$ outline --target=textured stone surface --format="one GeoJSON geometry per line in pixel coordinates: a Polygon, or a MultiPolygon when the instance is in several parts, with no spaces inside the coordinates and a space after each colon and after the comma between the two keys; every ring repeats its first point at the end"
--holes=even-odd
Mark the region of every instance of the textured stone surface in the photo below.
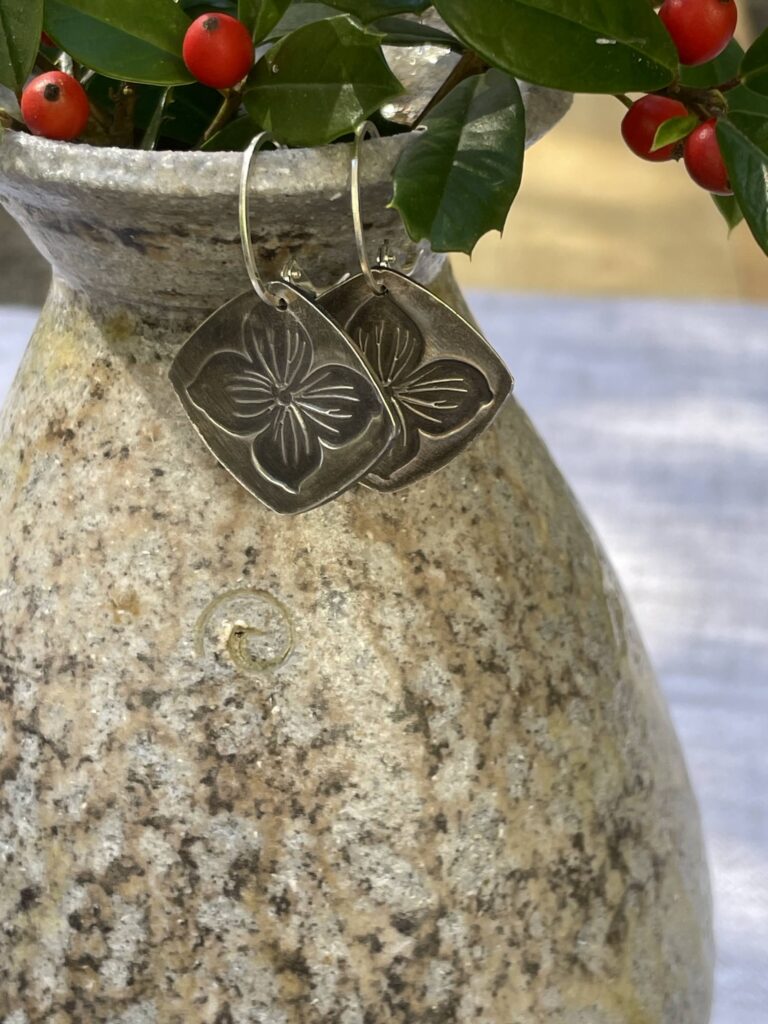
{"type": "MultiPolygon", "coordinates": [[[[0,422],[0,864],[0,1019],[16,1024],[702,1024],[707,1015],[711,967],[709,904],[697,815],[676,741],[614,578],[569,492],[520,408],[510,401],[495,427],[444,471],[399,495],[360,489],[307,516],[283,520],[263,510],[214,462],[187,424],[166,380],[169,362],[196,316],[183,310],[210,305],[224,286],[176,269],[174,301],[164,313],[161,293],[170,274],[162,248],[150,247],[119,276],[98,269],[75,231],[66,273],[70,283],[93,271],[95,287],[90,300],[58,278],[0,422]],[[118,299],[123,286],[135,300],[130,308],[118,299]]],[[[150,232],[162,217],[162,188],[179,193],[181,176],[160,169],[136,227],[150,232]]],[[[0,191],[21,202],[20,150],[0,148],[0,191]]],[[[79,218],[86,186],[62,184],[62,217],[79,218]]],[[[50,209],[49,182],[28,189],[27,209],[50,209]]],[[[435,287],[459,302],[445,276],[435,287]]],[[[107,194],[89,169],[100,203],[107,194]]]]}

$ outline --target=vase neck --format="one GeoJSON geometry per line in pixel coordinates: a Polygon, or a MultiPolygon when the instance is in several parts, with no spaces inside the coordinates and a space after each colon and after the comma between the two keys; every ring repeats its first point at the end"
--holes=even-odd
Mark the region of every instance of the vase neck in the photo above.
{"type": "MultiPolygon", "coordinates": [[[[79,146],[39,147],[19,133],[8,132],[0,145],[0,199],[52,265],[56,276],[100,305],[116,304],[144,315],[173,320],[187,313],[199,319],[249,287],[240,240],[238,205],[240,154],[137,154],[79,146]]],[[[274,281],[293,261],[317,286],[328,287],[359,268],[350,206],[348,146],[335,146],[313,151],[284,151],[262,154],[254,166],[251,181],[251,236],[256,260],[265,279],[274,281]]],[[[372,255],[387,242],[405,266],[424,250],[406,237],[398,212],[389,208],[394,170],[403,143],[396,138],[377,143],[363,180],[362,194],[367,244],[372,255]]],[[[420,279],[428,284],[444,258],[423,254],[420,279]]]]}

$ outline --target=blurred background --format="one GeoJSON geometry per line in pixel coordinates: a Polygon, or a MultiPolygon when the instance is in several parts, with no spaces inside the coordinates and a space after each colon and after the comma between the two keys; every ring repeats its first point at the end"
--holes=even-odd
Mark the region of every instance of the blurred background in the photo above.
{"type": "Polygon", "coordinates": [[[471,258],[458,256],[455,261],[461,282],[470,286],[582,295],[633,295],[768,300],[768,265],[744,224],[736,228],[729,240],[728,230],[708,194],[692,184],[681,162],[656,164],[636,159],[624,145],[619,131],[624,109],[614,97],[578,95],[566,120],[527,153],[523,185],[509,218],[500,243],[497,235],[484,238],[471,258]]]}
{"type": "MultiPolygon", "coordinates": [[[[455,258],[455,268],[476,315],[517,378],[517,395],[550,447],[608,549],[637,616],[681,737],[702,808],[714,880],[719,959],[714,1024],[768,1024],[768,415],[768,262],[742,224],[731,237],[708,195],[692,185],[681,165],[643,163],[625,149],[618,130],[624,109],[612,98],[579,96],[566,120],[528,153],[523,186],[503,235],[486,237],[471,259],[455,258]]],[[[0,211],[0,326],[0,399],[9,385],[47,286],[49,271],[12,222],[0,211]]],[[[741,42],[746,43],[768,24],[768,0],[742,3],[741,42]]]]}

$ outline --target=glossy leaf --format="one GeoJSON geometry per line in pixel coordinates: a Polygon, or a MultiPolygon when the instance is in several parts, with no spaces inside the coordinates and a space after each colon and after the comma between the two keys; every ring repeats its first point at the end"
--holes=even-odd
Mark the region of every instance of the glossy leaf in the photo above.
{"type": "Polygon", "coordinates": [[[669,119],[661,124],[657,130],[650,151],[654,152],[664,147],[678,142],[686,138],[701,121],[696,115],[689,114],[669,119]]]}
{"type": "Polygon", "coordinates": [[[729,234],[743,221],[744,217],[743,213],[735,196],[722,196],[712,194],[713,202],[725,221],[729,229],[729,234]]]}
{"type": "Polygon", "coordinates": [[[493,70],[463,81],[424,120],[425,132],[416,134],[400,158],[395,173],[393,206],[400,211],[409,235],[415,240],[428,239],[436,251],[458,251],[470,253],[481,236],[492,229],[502,230],[510,207],[518,191],[521,179],[525,141],[525,113],[517,82],[507,74],[493,70]]]}
{"type": "Polygon", "coordinates": [[[729,110],[733,111],[737,110],[754,112],[760,114],[768,115],[768,98],[758,93],[754,92],[749,88],[743,85],[730,90],[725,94],[729,110]]]}
{"type": "Polygon", "coordinates": [[[279,39],[301,27],[329,18],[338,17],[339,11],[323,3],[305,2],[294,2],[289,7],[279,22],[267,35],[266,41],[273,41],[279,39]]]}
{"type": "Polygon", "coordinates": [[[271,31],[279,22],[290,5],[291,0],[238,0],[238,18],[247,25],[254,39],[257,43],[265,39],[271,31]]]}
{"type": "Polygon", "coordinates": [[[130,82],[163,85],[185,84],[193,81],[183,62],[181,54],[184,35],[191,22],[174,0],[119,0],[45,0],[45,30],[57,44],[77,61],[108,77],[130,82]]]}
{"type": "Polygon", "coordinates": [[[244,115],[235,119],[205,142],[200,148],[204,151],[244,151],[250,142],[261,129],[249,116],[244,115]]]}
{"type": "Polygon", "coordinates": [[[678,57],[670,37],[647,0],[480,0],[435,0],[435,7],[455,34],[490,64],[530,82],[561,89],[594,93],[608,93],[657,90],[671,83],[678,66],[678,57]]]}
{"type": "Polygon", "coordinates": [[[311,146],[325,144],[353,130],[359,122],[403,90],[389,68],[379,47],[380,37],[366,31],[347,16],[339,16],[299,28],[282,39],[259,61],[250,76],[244,96],[245,105],[251,117],[283,143],[293,146],[311,146]]]}
{"type": "Polygon", "coordinates": [[[406,46],[419,46],[427,44],[444,46],[451,49],[462,50],[463,46],[454,36],[438,28],[405,18],[387,17],[376,21],[370,24],[369,28],[381,34],[383,45],[406,46]]]}
{"type": "Polygon", "coordinates": [[[326,0],[329,5],[354,16],[364,23],[371,22],[386,16],[406,13],[417,14],[427,9],[431,4],[431,0],[326,0]]]}
{"type": "Polygon", "coordinates": [[[768,96],[768,29],[766,29],[753,44],[745,55],[741,65],[741,73],[745,82],[753,91],[768,96]]]}
{"type": "Polygon", "coordinates": [[[0,83],[16,93],[20,92],[33,68],[35,59],[39,46],[43,20],[43,0],[0,0],[0,83]]]}
{"type": "Polygon", "coordinates": [[[768,255],[768,116],[749,112],[735,111],[718,121],[717,135],[729,173],[730,182],[741,210],[758,244],[768,255]]]}
{"type": "Polygon", "coordinates": [[[720,85],[730,81],[738,76],[744,54],[744,50],[736,40],[732,40],[722,54],[713,60],[701,65],[692,67],[680,66],[680,80],[683,85],[695,88],[707,88],[720,85]]]}

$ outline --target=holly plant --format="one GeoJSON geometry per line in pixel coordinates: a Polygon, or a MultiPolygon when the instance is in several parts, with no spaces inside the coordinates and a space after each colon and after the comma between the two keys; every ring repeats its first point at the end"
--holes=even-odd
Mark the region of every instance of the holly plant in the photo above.
{"type": "Polygon", "coordinates": [[[427,239],[436,251],[470,251],[487,230],[501,229],[520,185],[525,141],[525,113],[517,80],[573,92],[613,94],[626,108],[621,128],[626,143],[640,157],[654,161],[682,159],[693,181],[710,192],[731,228],[744,218],[761,248],[768,253],[768,31],[745,52],[733,38],[738,14],[735,0],[542,0],[210,0],[0,0],[0,120],[5,127],[63,140],[148,149],[242,150],[264,128],[287,147],[312,147],[347,139],[361,121],[372,117],[382,134],[413,131],[395,170],[392,200],[413,240],[427,239]],[[430,43],[455,54],[451,72],[424,109],[406,125],[394,117],[391,104],[404,90],[386,60],[387,48],[430,43]]]}

